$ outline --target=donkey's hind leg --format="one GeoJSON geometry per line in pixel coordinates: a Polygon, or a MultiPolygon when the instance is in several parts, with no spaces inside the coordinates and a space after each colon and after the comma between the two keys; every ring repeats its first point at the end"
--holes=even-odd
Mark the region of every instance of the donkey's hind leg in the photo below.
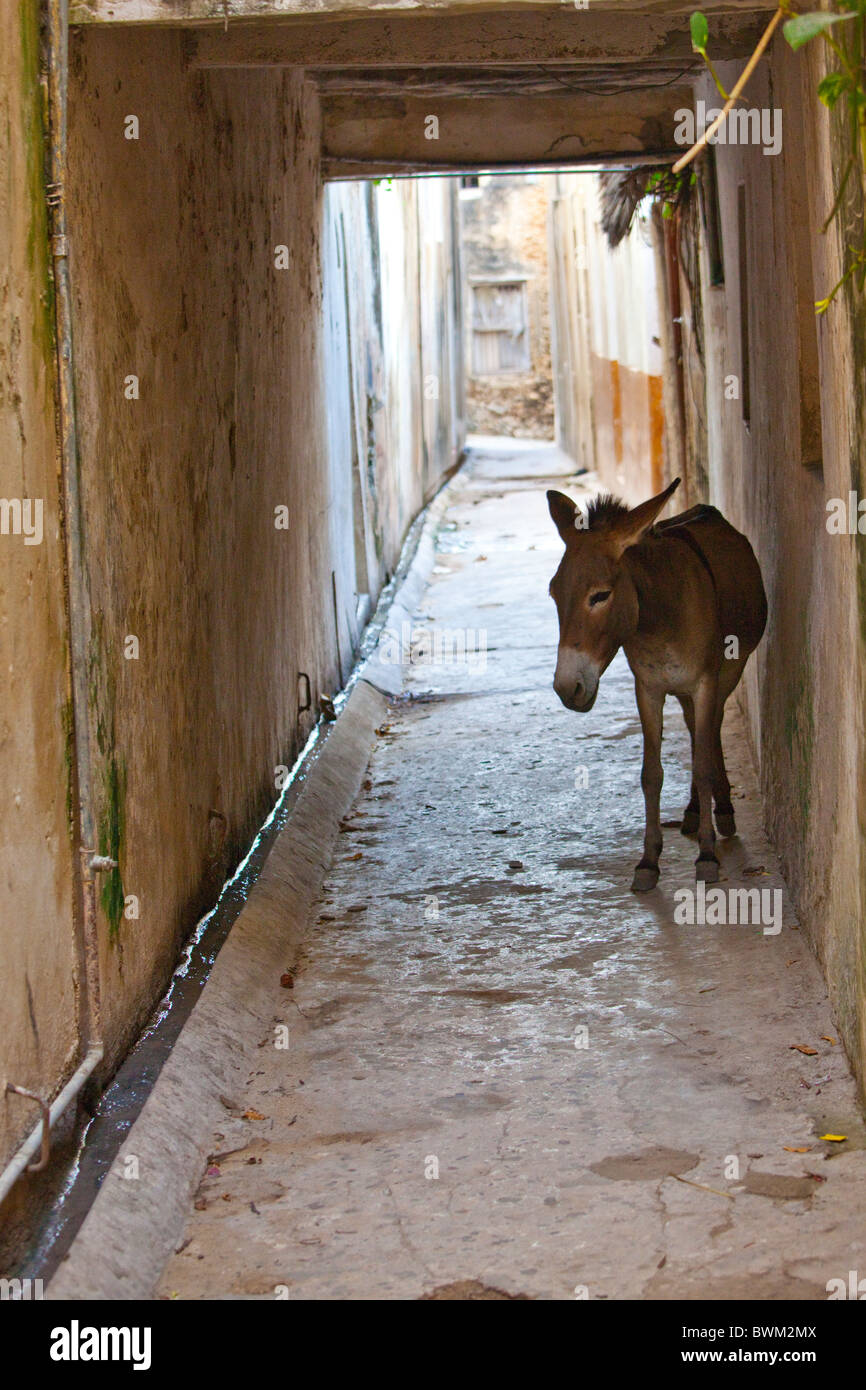
{"type": "Polygon", "coordinates": [[[635,684],[638,708],[643,732],[643,760],[641,780],[645,803],[645,821],[644,854],[635,871],[631,891],[642,892],[654,888],[658,882],[659,872],[658,862],[662,846],[662,836],[660,820],[660,799],[663,780],[663,769],[661,758],[664,695],[649,690],[636,679],[635,684]]]}
{"type": "Polygon", "coordinates": [[[731,800],[729,780],[726,771],[721,735],[726,700],[739,682],[744,668],[746,658],[735,661],[727,661],[720,675],[715,725],[713,792],[715,825],[720,836],[726,839],[736,834],[735,816],[731,800]]]}
{"type": "Polygon", "coordinates": [[[715,835],[712,812],[712,796],[715,772],[715,739],[718,684],[715,676],[707,675],[701,679],[695,692],[695,753],[693,774],[698,790],[700,811],[698,832],[699,854],[696,864],[696,876],[699,881],[714,883],[718,881],[719,864],[715,851],[715,835]]]}
{"type": "Polygon", "coordinates": [[[736,834],[735,816],[730,793],[730,784],[727,776],[721,739],[721,728],[724,707],[723,705],[716,722],[714,745],[714,760],[713,791],[715,825],[721,838],[727,838],[736,834]]]}
{"type": "MultiPolygon", "coordinates": [[[[699,800],[693,770],[689,802],[683,814],[680,826],[680,830],[683,835],[688,836],[697,834],[699,826],[699,800]]],[[[695,725],[694,702],[690,695],[677,696],[681,705],[690,736],[692,757],[692,770],[694,767],[695,741],[695,725]]]]}

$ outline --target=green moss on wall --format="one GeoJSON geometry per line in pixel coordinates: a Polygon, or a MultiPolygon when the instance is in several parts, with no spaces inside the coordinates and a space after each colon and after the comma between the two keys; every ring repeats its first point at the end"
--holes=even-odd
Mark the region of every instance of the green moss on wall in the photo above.
{"type": "Polygon", "coordinates": [[[33,310],[34,339],[41,358],[51,372],[54,366],[55,332],[54,284],[49,253],[49,233],[45,195],[45,174],[47,117],[45,93],[40,73],[39,5],[36,0],[21,0],[20,12],[21,84],[22,122],[26,161],[28,226],[27,237],[27,257],[36,295],[33,310]]]}
{"type": "Polygon", "coordinates": [[[94,726],[99,759],[94,759],[94,780],[99,789],[99,806],[97,816],[99,853],[117,861],[118,867],[108,872],[102,879],[100,901],[110,928],[110,939],[114,944],[119,938],[125,899],[121,863],[125,848],[126,830],[125,808],[127,785],[126,764],[116,748],[115,732],[116,676],[106,652],[103,615],[97,612],[93,618],[88,665],[88,682],[91,719],[94,726]]]}
{"type": "Polygon", "coordinates": [[[103,803],[99,823],[99,853],[118,861],[118,867],[104,875],[100,895],[101,904],[109,924],[111,941],[117,940],[123,915],[125,897],[121,870],[119,863],[125,841],[126,768],[122,759],[112,755],[103,771],[103,803]]]}
{"type": "Polygon", "coordinates": [[[76,835],[75,776],[74,759],[75,755],[74,718],[72,699],[67,699],[61,709],[61,722],[63,737],[63,755],[65,772],[66,792],[65,804],[66,808],[67,827],[71,843],[75,845],[76,835]]]}

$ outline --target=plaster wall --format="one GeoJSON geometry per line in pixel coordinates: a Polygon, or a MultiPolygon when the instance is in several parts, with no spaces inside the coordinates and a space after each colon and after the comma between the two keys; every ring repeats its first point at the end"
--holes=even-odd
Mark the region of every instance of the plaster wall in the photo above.
{"type": "Polygon", "coordinates": [[[597,471],[604,486],[634,503],[661,489],[664,460],[662,373],[654,256],[648,227],[639,219],[622,243],[612,252],[601,229],[597,179],[593,174],[558,174],[550,221],[556,382],[557,442],[580,465],[597,471]]]}
{"type": "MultiPolygon", "coordinates": [[[[707,256],[702,254],[710,498],[750,537],[761,564],[770,607],[767,631],[741,689],[760,773],[767,819],[802,926],[824,969],[845,1045],[862,1083],[865,1055],[866,984],[863,917],[864,893],[864,600],[862,536],[828,533],[828,501],[863,493],[865,340],[862,295],[845,290],[824,316],[816,319],[813,306],[841,276],[844,252],[837,221],[823,235],[820,229],[833,201],[834,171],[844,167],[844,133],[815,96],[823,56],[817,44],[795,56],[778,41],[771,62],[750,83],[750,105],[783,111],[783,151],[770,157],[757,145],[719,146],[716,151],[724,264],[724,287],[709,285],[707,256]]],[[[850,228],[862,217],[861,191],[854,187],[844,208],[842,223],[850,228]]],[[[709,83],[695,93],[714,105],[709,83]]]]}
{"type": "Polygon", "coordinates": [[[63,560],[54,422],[55,358],[52,280],[49,265],[43,181],[43,113],[39,81],[39,29],[37,4],[29,1],[0,11],[0,499],[0,783],[0,1040],[0,1163],[30,1132],[39,1118],[33,1102],[4,1093],[6,1080],[52,1098],[78,1063],[79,978],[74,929],[73,843],[69,828],[73,802],[63,560]]]}
{"type": "MultiPolygon", "coordinates": [[[[133,1041],[171,975],[182,943],[248,845],[319,714],[319,697],[336,693],[350,672],[365,619],[396,563],[410,522],[458,459],[462,442],[460,297],[454,195],[448,180],[429,190],[349,184],[324,192],[320,170],[320,116],[317,92],[299,69],[192,71],[178,31],[95,27],[71,32],[67,193],[88,632],[86,666],[92,762],[81,770],[92,796],[100,851],[118,859],[119,869],[100,879],[98,910],[106,1078],[133,1041]]],[[[4,704],[3,907],[0,1075],[53,1096],[76,1064],[80,1047],[69,817],[75,808],[67,699],[68,663],[54,421],[51,285],[47,269],[35,7],[22,30],[4,11],[2,143],[0,417],[4,495],[44,499],[44,539],[30,548],[21,535],[0,535],[4,704]]],[[[36,1121],[32,1106],[0,1098],[0,1159],[10,1154],[36,1121]]]]}

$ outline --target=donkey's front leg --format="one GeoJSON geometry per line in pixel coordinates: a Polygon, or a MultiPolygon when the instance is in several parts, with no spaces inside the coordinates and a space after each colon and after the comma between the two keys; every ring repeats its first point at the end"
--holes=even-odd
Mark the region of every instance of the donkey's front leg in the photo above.
{"type": "Polygon", "coordinates": [[[694,697],[695,713],[695,733],[693,771],[693,781],[698,793],[699,805],[699,819],[698,836],[700,853],[696,862],[696,876],[698,880],[710,883],[718,882],[719,862],[715,853],[715,834],[712,815],[712,794],[716,771],[716,728],[717,682],[713,677],[705,677],[699,685],[694,697]]]}
{"type": "Polygon", "coordinates": [[[660,798],[663,780],[661,752],[664,694],[656,690],[650,690],[636,680],[636,696],[643,734],[644,745],[641,781],[645,802],[645,821],[644,854],[635,871],[631,890],[638,892],[648,891],[657,885],[659,874],[658,862],[662,846],[660,818],[660,798]]]}

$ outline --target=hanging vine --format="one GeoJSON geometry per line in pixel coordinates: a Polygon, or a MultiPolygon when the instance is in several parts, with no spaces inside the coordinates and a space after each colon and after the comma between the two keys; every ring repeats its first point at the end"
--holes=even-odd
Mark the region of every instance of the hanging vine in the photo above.
{"type": "MultiPolygon", "coordinates": [[[[783,35],[794,52],[816,39],[824,40],[836,61],[834,68],[823,77],[818,85],[817,96],[830,111],[842,102],[846,105],[851,141],[851,151],[841,174],[830,210],[821,230],[825,232],[840,212],[845,191],[854,168],[866,169],[866,93],[864,59],[864,31],[866,27],[866,0],[855,0],[855,8],[796,14],[785,0],[773,16],[747,65],[730,94],[725,91],[708,53],[709,29],[705,15],[699,11],[692,13],[690,20],[692,48],[703,57],[725,105],[720,114],[685,155],[673,165],[673,174],[679,174],[700,151],[727,117],[763,53],[778,24],[784,19],[783,35]]],[[[842,275],[826,297],[816,302],[816,313],[824,314],[843,286],[853,278],[861,293],[866,283],[866,227],[864,223],[859,243],[846,246],[846,265],[842,275]]]]}

